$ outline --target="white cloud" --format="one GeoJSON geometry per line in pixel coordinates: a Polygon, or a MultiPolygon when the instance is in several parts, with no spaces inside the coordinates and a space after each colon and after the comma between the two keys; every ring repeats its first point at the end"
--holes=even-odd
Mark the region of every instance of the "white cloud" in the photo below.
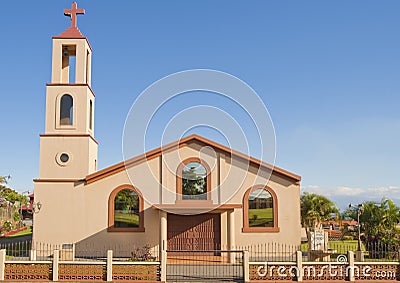
{"type": "Polygon", "coordinates": [[[360,195],[366,192],[365,191],[365,190],[360,188],[342,187],[337,187],[332,193],[332,195],[350,196],[355,196],[360,195]]]}
{"type": "Polygon", "coordinates": [[[376,200],[380,200],[386,198],[399,201],[400,199],[400,186],[386,186],[378,187],[360,188],[356,188],[344,186],[333,188],[322,188],[317,185],[309,185],[302,188],[302,192],[307,192],[319,194],[329,197],[356,197],[362,201],[376,200]]]}
{"type": "Polygon", "coordinates": [[[388,187],[384,187],[368,188],[366,191],[368,197],[369,195],[369,198],[380,198],[380,199],[384,198],[388,198],[394,200],[400,200],[400,186],[386,186],[388,187]]]}
{"type": "Polygon", "coordinates": [[[330,195],[331,197],[331,193],[328,189],[324,189],[317,185],[308,185],[301,188],[301,193],[306,192],[318,194],[329,197],[330,195]]]}

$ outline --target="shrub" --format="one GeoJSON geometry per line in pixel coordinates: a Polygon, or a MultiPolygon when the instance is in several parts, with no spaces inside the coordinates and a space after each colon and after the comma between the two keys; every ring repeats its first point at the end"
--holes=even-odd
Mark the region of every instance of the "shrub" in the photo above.
{"type": "Polygon", "coordinates": [[[14,212],[13,216],[13,220],[16,222],[20,221],[20,214],[17,210],[16,212],[14,212]]]}
{"type": "Polygon", "coordinates": [[[5,221],[3,225],[2,230],[4,232],[8,232],[12,230],[13,226],[11,222],[9,221],[5,221]]]}
{"type": "Polygon", "coordinates": [[[150,246],[151,245],[145,245],[145,246],[141,248],[137,248],[132,252],[131,253],[132,256],[130,260],[133,261],[154,261],[155,259],[156,258],[151,255],[150,246]]]}

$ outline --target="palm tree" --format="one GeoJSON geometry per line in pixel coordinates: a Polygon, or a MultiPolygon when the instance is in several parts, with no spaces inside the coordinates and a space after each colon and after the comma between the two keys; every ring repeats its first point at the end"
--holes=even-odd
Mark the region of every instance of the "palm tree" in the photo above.
{"type": "Polygon", "coordinates": [[[307,233],[309,228],[313,229],[317,228],[321,228],[322,222],[328,220],[332,219],[332,214],[338,214],[338,209],[334,203],[324,196],[312,193],[305,192],[300,198],[301,206],[301,223],[304,228],[305,226],[307,233]]]}
{"type": "Polygon", "coordinates": [[[365,202],[363,205],[363,211],[360,217],[360,221],[361,229],[364,233],[367,242],[378,241],[376,240],[382,241],[386,243],[391,243],[397,240],[398,231],[396,227],[399,222],[400,224],[400,215],[399,208],[392,200],[388,199],[383,199],[380,203],[370,202],[365,202]]]}

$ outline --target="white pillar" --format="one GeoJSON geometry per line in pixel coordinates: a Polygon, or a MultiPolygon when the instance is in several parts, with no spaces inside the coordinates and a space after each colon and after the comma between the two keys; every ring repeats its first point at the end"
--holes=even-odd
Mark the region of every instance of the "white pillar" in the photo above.
{"type": "Polygon", "coordinates": [[[112,266],[113,258],[113,252],[112,250],[108,250],[107,253],[107,282],[109,282],[113,281],[113,270],[112,266]]]}
{"type": "Polygon", "coordinates": [[[72,248],[72,261],[75,261],[75,255],[76,251],[75,248],[75,244],[75,243],[71,245],[73,245],[72,248]]]}
{"type": "Polygon", "coordinates": [[[166,282],[167,278],[167,253],[164,249],[162,252],[161,250],[161,278],[161,282],[166,282]]]}
{"type": "Polygon", "coordinates": [[[354,252],[352,251],[348,251],[348,268],[347,266],[348,274],[348,278],[350,282],[354,282],[355,281],[355,277],[354,266],[355,268],[354,261],[354,252]]]}
{"type": "Polygon", "coordinates": [[[53,281],[58,281],[59,261],[59,250],[54,250],[53,255],[53,267],[52,265],[53,273],[53,281]]]}
{"type": "Polygon", "coordinates": [[[302,251],[297,251],[296,254],[296,259],[297,275],[297,280],[298,282],[302,282],[303,280],[303,275],[302,258],[302,251]]]}
{"type": "Polygon", "coordinates": [[[167,247],[167,212],[161,210],[159,211],[160,231],[160,242],[159,247],[160,251],[161,271],[161,282],[166,282],[167,264],[167,251],[166,253],[167,247]]]}
{"type": "MultiPolygon", "coordinates": [[[[228,238],[228,249],[230,250],[234,250],[236,245],[235,238],[235,215],[234,210],[230,210],[229,212],[228,210],[228,238]]],[[[230,253],[230,262],[233,263],[235,262],[235,255],[234,253],[230,253]]]]}
{"type": "Polygon", "coordinates": [[[247,251],[243,251],[243,268],[244,278],[244,282],[249,282],[250,280],[249,272],[250,268],[249,263],[249,252],[247,251]]]}
{"type": "Polygon", "coordinates": [[[159,214],[160,222],[160,251],[165,250],[167,250],[167,212],[163,211],[160,210],[159,214]]]}
{"type": "Polygon", "coordinates": [[[5,277],[5,265],[6,255],[6,251],[7,250],[4,249],[0,250],[0,280],[3,281],[4,281],[5,277]]]}
{"type": "Polygon", "coordinates": [[[32,261],[36,261],[37,257],[37,253],[35,249],[31,249],[30,252],[30,260],[32,261]]]}
{"type": "Polygon", "coordinates": [[[363,251],[356,251],[356,260],[359,262],[363,262],[364,260],[364,255],[363,251]]]}

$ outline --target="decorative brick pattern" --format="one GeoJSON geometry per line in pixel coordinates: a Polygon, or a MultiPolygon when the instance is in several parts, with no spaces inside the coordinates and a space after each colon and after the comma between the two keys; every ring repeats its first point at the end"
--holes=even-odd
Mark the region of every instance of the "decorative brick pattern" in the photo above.
{"type": "Polygon", "coordinates": [[[338,264],[334,263],[332,264],[326,263],[328,264],[304,264],[303,266],[304,274],[303,279],[306,280],[327,281],[332,280],[341,280],[346,281],[346,271],[347,265],[343,264],[338,264]]]}
{"type": "Polygon", "coordinates": [[[260,281],[283,280],[291,280],[296,279],[296,275],[297,273],[294,265],[284,265],[274,266],[273,264],[269,265],[265,268],[266,266],[262,265],[251,264],[249,268],[250,275],[249,276],[250,280],[260,281]]]}
{"type": "Polygon", "coordinates": [[[113,280],[116,281],[160,281],[160,265],[113,265],[113,280]]]}
{"type": "Polygon", "coordinates": [[[5,263],[5,281],[45,281],[52,281],[52,269],[51,264],[35,264],[9,263],[5,263]]]}
{"type": "Polygon", "coordinates": [[[371,264],[367,263],[369,264],[355,265],[355,279],[358,280],[378,281],[393,280],[400,280],[400,270],[398,265],[390,264],[392,265],[384,264],[371,264]]]}
{"type": "Polygon", "coordinates": [[[106,265],[76,264],[59,264],[59,281],[68,281],[89,282],[102,281],[106,281],[106,265]]]}

